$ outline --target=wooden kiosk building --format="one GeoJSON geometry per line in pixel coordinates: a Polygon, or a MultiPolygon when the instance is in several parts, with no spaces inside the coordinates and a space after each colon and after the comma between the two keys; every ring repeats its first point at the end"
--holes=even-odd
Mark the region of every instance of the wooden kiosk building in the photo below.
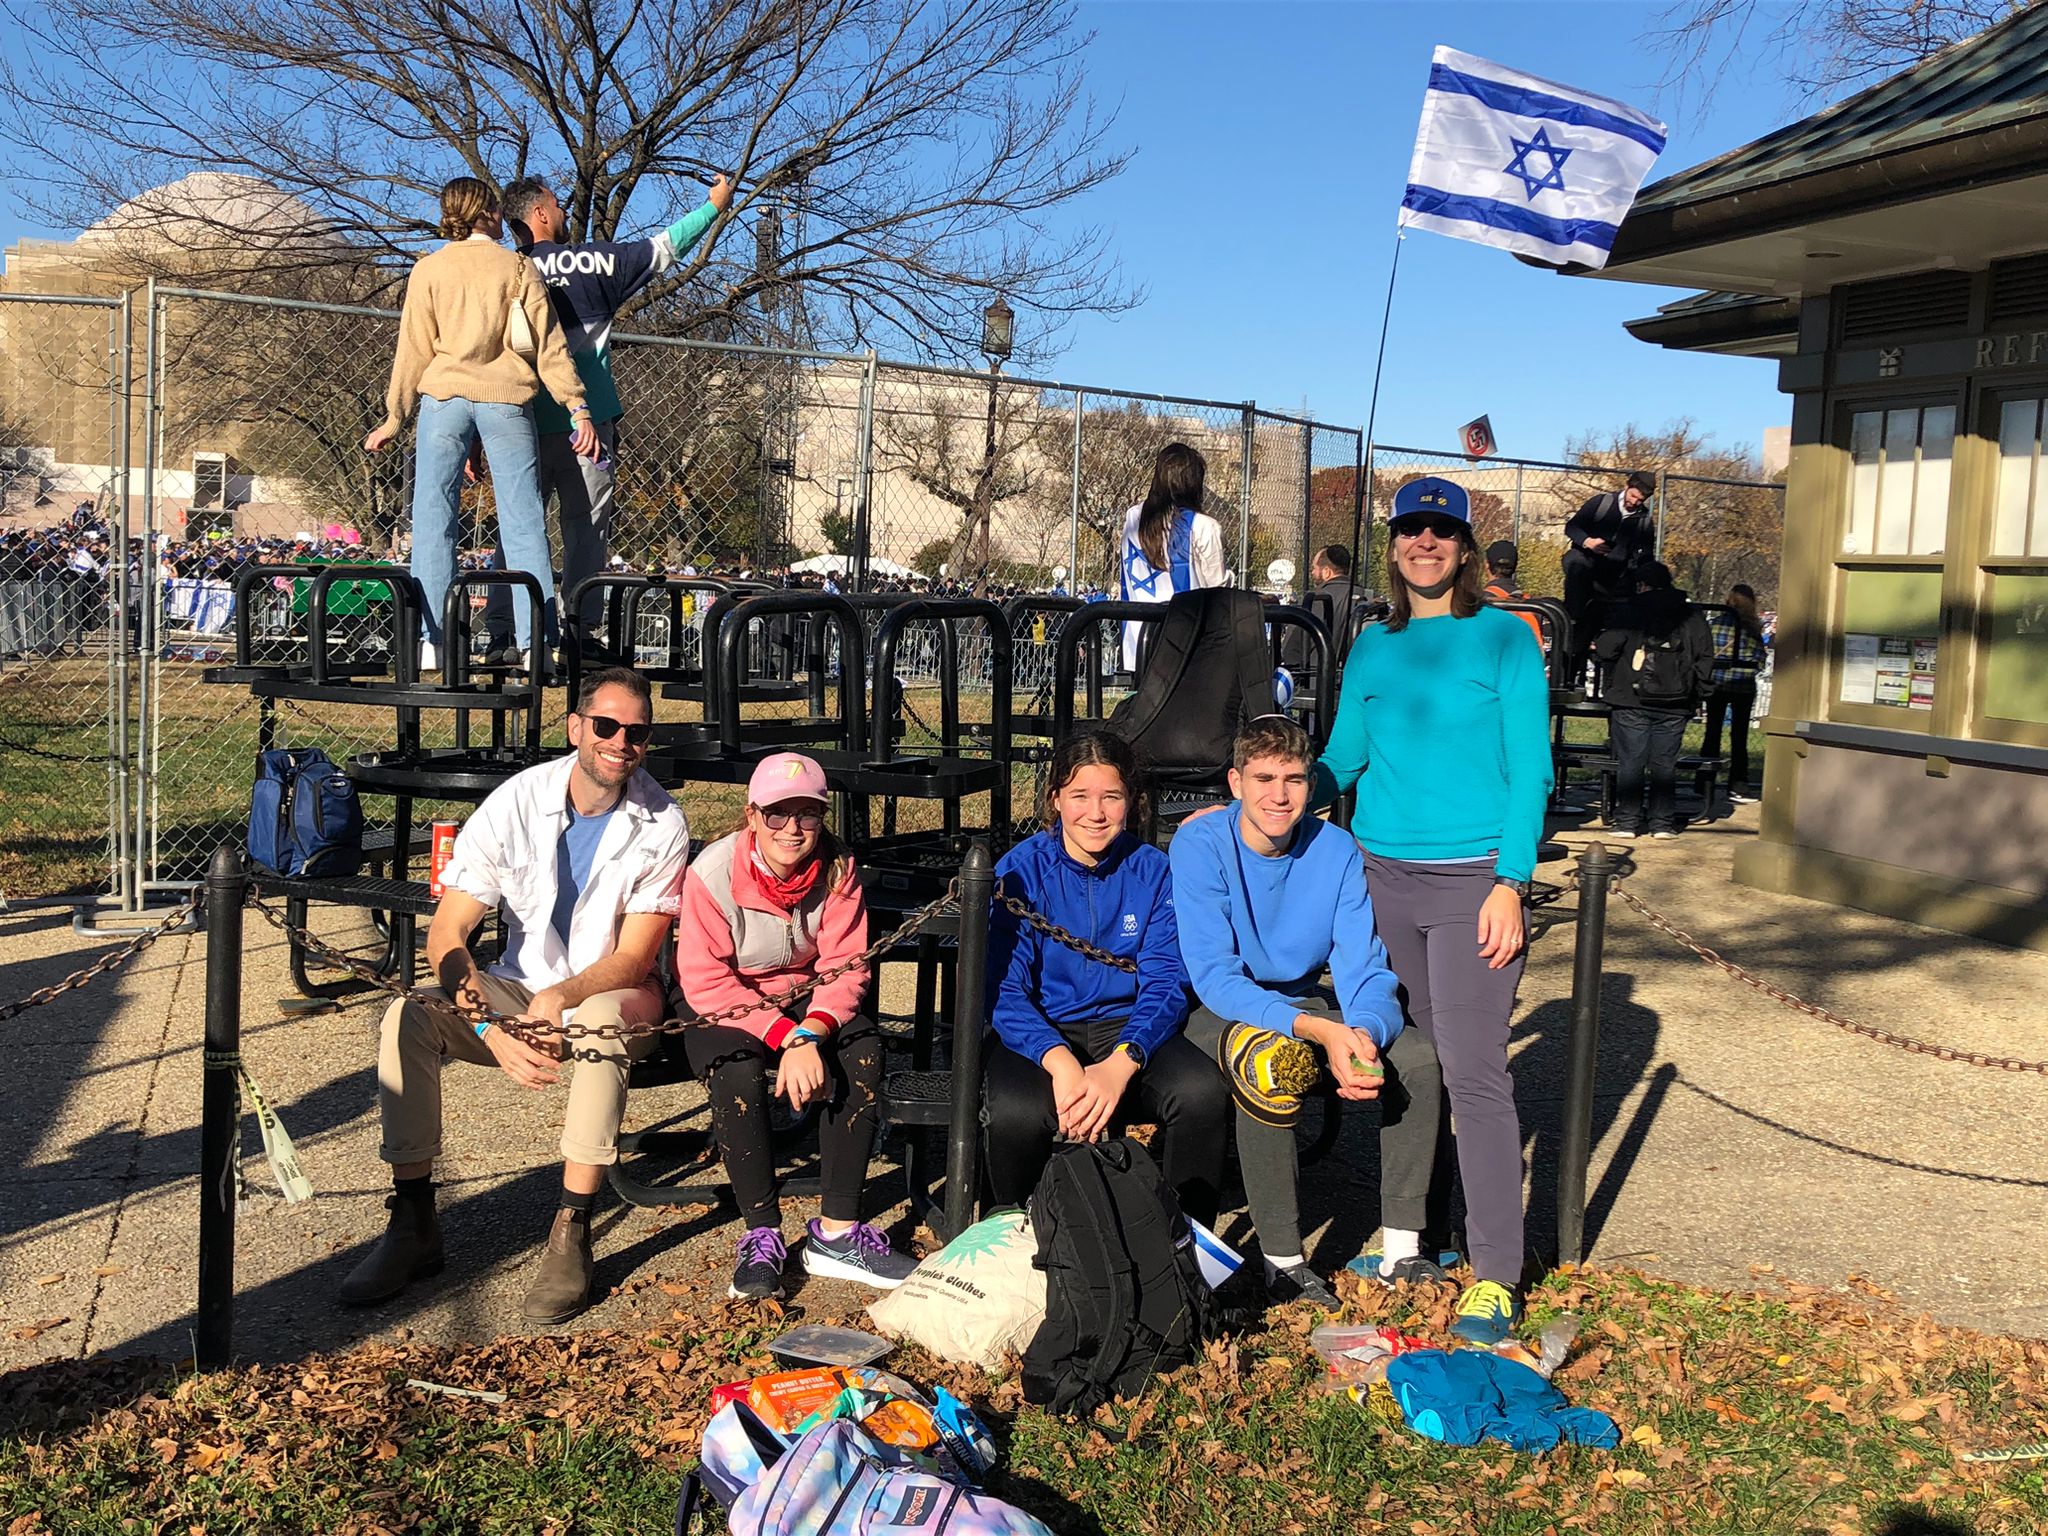
{"type": "Polygon", "coordinates": [[[1812,117],[1646,188],[1618,235],[1604,277],[1708,289],[1627,327],[1640,340],[1677,349],[1774,358],[1794,409],[1761,839],[1736,860],[1737,880],[2031,947],[2048,948],[2048,342],[2048,6],[2038,6],[1812,117]]]}

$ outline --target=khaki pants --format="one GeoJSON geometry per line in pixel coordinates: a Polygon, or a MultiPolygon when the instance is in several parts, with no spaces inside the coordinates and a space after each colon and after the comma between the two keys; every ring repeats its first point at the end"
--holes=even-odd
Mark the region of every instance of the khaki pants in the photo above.
{"type": "MultiPolygon", "coordinates": [[[[396,1166],[431,1161],[442,1154],[442,1065],[451,1058],[496,1069],[497,1061],[470,1023],[408,1000],[397,1000],[387,1008],[380,1027],[379,1104],[383,1133],[380,1157],[396,1166]]],[[[630,1064],[653,1050],[654,1035],[585,1043],[605,1051],[601,1059],[574,1061],[560,1151],[567,1161],[606,1166],[617,1161],[617,1140],[624,1110],[630,1064]]],[[[585,1025],[653,1022],[662,1017],[662,995],[651,985],[593,995],[574,1010],[575,1022],[585,1025]]],[[[480,987],[493,1011],[516,1015],[532,1001],[533,989],[505,979],[483,974],[480,987]]]]}

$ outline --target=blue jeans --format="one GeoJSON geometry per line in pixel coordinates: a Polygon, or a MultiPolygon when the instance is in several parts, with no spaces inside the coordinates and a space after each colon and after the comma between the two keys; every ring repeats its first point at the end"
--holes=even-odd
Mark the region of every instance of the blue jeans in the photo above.
{"type": "MultiPolygon", "coordinates": [[[[411,571],[424,593],[423,627],[429,644],[442,645],[442,604],[455,572],[463,469],[473,438],[480,438],[489,463],[499,526],[499,543],[509,568],[530,572],[539,582],[546,607],[544,644],[555,644],[552,564],[538,482],[537,440],[530,407],[423,396],[419,402],[412,537],[411,571]]],[[[522,649],[534,644],[528,604],[514,604],[517,642],[522,649]]]]}

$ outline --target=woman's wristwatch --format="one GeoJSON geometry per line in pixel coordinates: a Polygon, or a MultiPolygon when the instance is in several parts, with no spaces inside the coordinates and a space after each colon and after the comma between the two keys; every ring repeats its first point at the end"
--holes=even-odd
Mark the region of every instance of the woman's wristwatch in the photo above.
{"type": "Polygon", "coordinates": [[[1526,900],[1531,896],[1532,882],[1525,880],[1496,875],[1495,885],[1512,889],[1521,899],[1526,900]]]}

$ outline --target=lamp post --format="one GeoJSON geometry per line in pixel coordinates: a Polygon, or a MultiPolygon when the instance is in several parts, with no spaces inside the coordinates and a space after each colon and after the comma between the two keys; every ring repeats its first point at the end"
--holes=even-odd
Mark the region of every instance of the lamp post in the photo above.
{"type": "Polygon", "coordinates": [[[975,490],[973,519],[970,535],[973,565],[978,577],[985,579],[991,541],[992,495],[996,464],[996,425],[1000,374],[1003,363],[1011,356],[1014,348],[1014,312],[999,293],[983,311],[982,350],[990,365],[983,462],[975,490]]]}

